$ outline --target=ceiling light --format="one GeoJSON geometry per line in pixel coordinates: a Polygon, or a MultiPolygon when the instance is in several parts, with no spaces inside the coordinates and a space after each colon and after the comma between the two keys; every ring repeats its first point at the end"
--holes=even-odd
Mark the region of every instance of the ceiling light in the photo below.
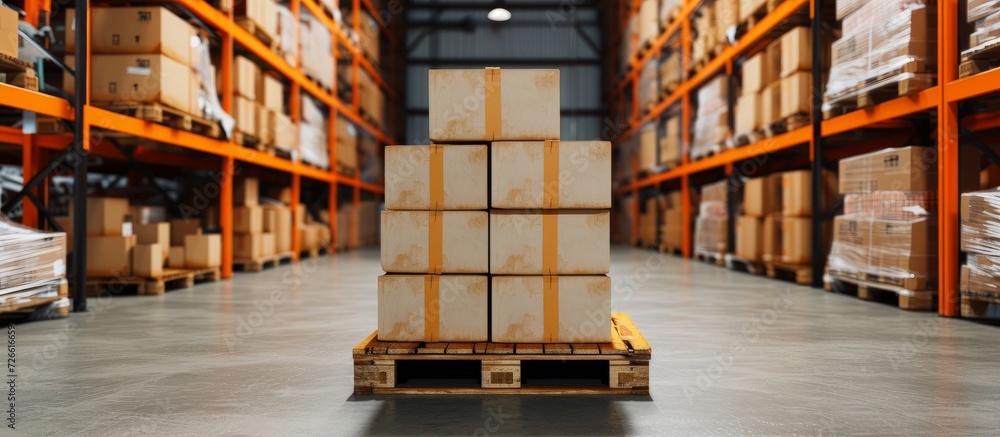
{"type": "Polygon", "coordinates": [[[487,16],[489,20],[496,22],[503,22],[508,21],[511,17],[511,12],[503,7],[496,7],[489,12],[487,16]]]}

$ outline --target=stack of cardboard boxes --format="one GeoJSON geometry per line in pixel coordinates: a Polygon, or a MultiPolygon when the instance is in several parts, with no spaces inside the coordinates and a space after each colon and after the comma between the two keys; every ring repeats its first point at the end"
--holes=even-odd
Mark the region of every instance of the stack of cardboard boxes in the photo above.
{"type": "MultiPolygon", "coordinates": [[[[683,230],[686,226],[690,226],[691,222],[684,223],[683,219],[682,200],[682,195],[681,191],[672,191],[665,196],[663,220],[660,231],[661,252],[669,252],[682,251],[683,245],[683,230]]],[[[691,205],[691,210],[694,211],[698,201],[698,196],[693,192],[690,199],[691,205]]]]}
{"type": "Polygon", "coordinates": [[[643,209],[640,214],[639,227],[639,237],[640,245],[644,247],[659,247],[659,243],[658,239],[660,231],[660,226],[666,205],[666,198],[659,195],[655,195],[646,199],[643,209]]]}
{"type": "Polygon", "coordinates": [[[289,252],[291,248],[291,213],[287,208],[261,206],[259,200],[259,181],[255,178],[247,177],[239,179],[235,183],[233,193],[234,202],[233,215],[233,256],[235,260],[244,261],[259,261],[273,256],[279,253],[278,241],[280,238],[282,248],[281,253],[289,252]]]}
{"type": "Polygon", "coordinates": [[[312,15],[306,8],[301,8],[299,22],[299,46],[302,72],[311,79],[317,82],[324,88],[332,89],[335,67],[333,55],[333,43],[331,31],[324,23],[312,15]]]}
{"type": "MultiPolygon", "coordinates": [[[[1000,188],[993,188],[988,190],[963,194],[961,201],[961,250],[968,253],[967,264],[961,268],[961,292],[964,297],[979,301],[996,302],[1000,297],[1000,219],[1000,188]]],[[[967,315],[966,304],[963,298],[963,315],[967,315]]]]}
{"type": "Polygon", "coordinates": [[[701,189],[698,215],[695,221],[694,244],[694,251],[696,255],[719,258],[727,253],[729,249],[728,240],[728,202],[732,187],[728,179],[705,185],[701,189]]]}
{"type": "Polygon", "coordinates": [[[336,149],[337,171],[344,174],[353,175],[358,171],[358,132],[354,124],[342,117],[338,116],[336,120],[336,149]]]}
{"type": "Polygon", "coordinates": [[[591,141],[559,142],[559,78],[557,70],[488,70],[439,70],[430,72],[430,146],[399,146],[387,148],[386,208],[382,215],[382,265],[387,274],[379,278],[379,339],[393,341],[489,341],[509,343],[610,342],[609,218],[611,150],[609,142],[591,141]],[[481,97],[480,105],[462,105],[472,96],[481,97]]]}
{"type": "Polygon", "coordinates": [[[1000,66],[1000,61],[994,56],[985,56],[985,59],[976,59],[975,55],[981,53],[988,53],[989,49],[995,45],[1000,37],[1000,4],[993,0],[967,0],[967,21],[971,27],[970,32],[968,49],[962,52],[962,63],[959,69],[959,76],[964,77],[976,74],[1000,66]]]}
{"type": "Polygon", "coordinates": [[[663,135],[659,140],[659,165],[666,168],[674,168],[681,164],[682,160],[682,153],[681,142],[682,138],[681,125],[681,116],[675,113],[667,116],[663,126],[663,135]]]}
{"type": "Polygon", "coordinates": [[[319,168],[326,169],[330,167],[328,148],[328,111],[320,102],[310,96],[303,94],[301,98],[302,112],[299,128],[299,150],[302,162],[319,168]]]}
{"type": "Polygon", "coordinates": [[[778,254],[773,245],[768,245],[767,241],[773,241],[774,235],[768,234],[772,239],[765,238],[765,221],[775,222],[773,215],[781,213],[782,177],[780,173],[747,180],[744,186],[743,213],[738,218],[734,229],[735,235],[735,255],[750,262],[759,263],[765,261],[765,254],[778,254]]]}
{"type": "MultiPolygon", "coordinates": [[[[812,107],[813,89],[812,63],[813,59],[811,29],[807,27],[799,27],[794,28],[781,37],[778,50],[780,54],[780,105],[779,120],[785,120],[789,128],[804,125],[808,122],[812,107]]],[[[829,65],[824,56],[823,66],[829,65]]]]}
{"type": "Polygon", "coordinates": [[[243,27],[269,40],[273,40],[277,36],[278,20],[277,3],[273,0],[243,0],[232,3],[234,14],[237,22],[243,27]]]}
{"type": "Polygon", "coordinates": [[[729,84],[727,75],[719,75],[705,83],[698,91],[697,98],[698,106],[692,131],[692,142],[689,153],[692,161],[721,151],[731,138],[731,131],[729,125],[729,84]]]}
{"type": "Polygon", "coordinates": [[[903,148],[892,148],[840,161],[840,192],[845,195],[844,214],[834,219],[834,240],[829,259],[829,271],[836,278],[857,279],[886,284],[910,291],[932,291],[937,289],[938,246],[936,208],[937,173],[936,150],[932,147],[911,146],[903,148]]]}
{"type": "MultiPolygon", "coordinates": [[[[780,84],[778,80],[781,57],[781,38],[773,42],[765,49],[750,57],[743,63],[742,72],[742,90],[737,102],[735,121],[735,134],[738,138],[742,136],[750,137],[753,132],[761,132],[769,125],[781,119],[780,110],[781,97],[779,91],[780,84]]],[[[751,142],[748,140],[739,144],[751,142]]]]}
{"type": "Polygon", "coordinates": [[[23,302],[22,298],[34,296],[43,297],[65,280],[66,271],[67,237],[65,233],[55,232],[49,233],[25,227],[8,220],[4,215],[0,214],[0,268],[3,274],[0,278],[0,309],[8,304],[8,299],[12,302],[23,302]]]}

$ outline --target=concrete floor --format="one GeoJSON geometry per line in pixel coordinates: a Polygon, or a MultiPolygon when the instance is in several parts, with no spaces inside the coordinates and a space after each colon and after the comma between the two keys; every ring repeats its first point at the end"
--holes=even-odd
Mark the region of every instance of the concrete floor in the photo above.
{"type": "Polygon", "coordinates": [[[621,434],[644,435],[996,435],[1000,427],[999,329],[863,301],[633,249],[613,249],[614,308],[628,312],[653,346],[651,397],[353,397],[350,348],[375,329],[377,275],[381,274],[377,250],[358,251],[259,273],[153,297],[124,297],[90,300],[91,312],[64,319],[17,326],[17,430],[27,435],[357,435],[361,434],[564,435],[621,434]]]}

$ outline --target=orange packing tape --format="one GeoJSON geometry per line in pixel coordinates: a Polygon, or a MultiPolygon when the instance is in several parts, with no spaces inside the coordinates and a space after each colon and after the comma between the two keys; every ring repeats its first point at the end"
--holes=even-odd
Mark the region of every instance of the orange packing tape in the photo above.
{"type": "Polygon", "coordinates": [[[428,274],[442,274],[443,246],[443,211],[429,211],[428,246],[428,274]]]}
{"type": "Polygon", "coordinates": [[[542,278],[544,282],[543,293],[543,338],[545,342],[557,342],[559,339],[559,307],[558,284],[558,276],[546,276],[542,278]]]}
{"type": "Polygon", "coordinates": [[[501,75],[500,68],[494,67],[489,67],[485,69],[485,117],[486,139],[491,141],[501,139],[502,135],[501,110],[501,75]]]}
{"type": "Polygon", "coordinates": [[[429,342],[437,342],[440,337],[440,310],[439,287],[440,277],[429,275],[424,277],[424,341],[429,342]]]}
{"type": "Polygon", "coordinates": [[[430,210],[442,210],[444,198],[444,165],[443,146],[434,144],[430,146],[429,190],[430,206],[430,210]]]}
{"type": "Polygon", "coordinates": [[[558,209],[559,205],[560,183],[559,140],[546,140],[544,144],[543,165],[544,195],[543,204],[543,208],[548,209],[558,209]]]}
{"type": "Polygon", "coordinates": [[[555,275],[558,270],[558,215],[554,214],[542,213],[543,236],[542,249],[543,275],[555,275]]]}

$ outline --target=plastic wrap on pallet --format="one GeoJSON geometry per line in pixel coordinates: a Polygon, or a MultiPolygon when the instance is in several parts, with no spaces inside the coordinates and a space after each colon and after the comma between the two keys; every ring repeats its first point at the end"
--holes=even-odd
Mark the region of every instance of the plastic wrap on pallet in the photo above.
{"type": "Polygon", "coordinates": [[[928,14],[932,12],[927,7],[927,0],[887,0],[866,3],[844,19],[841,38],[834,42],[832,52],[832,63],[825,94],[827,99],[835,99],[859,89],[867,81],[881,78],[875,83],[867,83],[866,86],[876,86],[892,82],[897,82],[915,77],[914,72],[903,70],[910,62],[921,62],[930,65],[936,64],[936,34],[933,17],[914,15],[918,13],[928,14]],[[922,18],[920,22],[914,23],[914,17],[922,18]],[[899,75],[891,74],[899,70],[899,75]]]}
{"type": "Polygon", "coordinates": [[[841,20],[871,0],[836,0],[835,8],[836,12],[836,19],[841,20]]]}
{"type": "Polygon", "coordinates": [[[9,220],[0,213],[0,300],[5,301],[17,293],[65,278],[66,270],[66,233],[48,233],[25,227],[9,220]]]}
{"type": "Polygon", "coordinates": [[[968,272],[963,272],[961,280],[961,291],[964,293],[972,293],[1000,295],[1000,256],[974,255],[970,255],[966,265],[968,272]]]}
{"type": "Polygon", "coordinates": [[[992,256],[1000,256],[1000,187],[994,189],[970,193],[963,193],[961,201],[961,247],[963,251],[992,256]]]}
{"type": "Polygon", "coordinates": [[[698,108],[692,131],[692,141],[690,152],[692,159],[707,155],[716,146],[727,142],[732,134],[728,124],[728,84],[726,76],[719,76],[698,90],[698,108]]]}
{"type": "Polygon", "coordinates": [[[219,122],[227,138],[231,138],[235,124],[235,119],[223,110],[218,94],[215,80],[216,76],[214,68],[211,63],[209,41],[204,38],[198,38],[196,63],[191,68],[199,75],[200,89],[198,95],[198,108],[204,118],[219,122]]]}
{"type": "Polygon", "coordinates": [[[327,135],[328,131],[327,118],[319,103],[314,100],[311,96],[303,95],[302,101],[302,118],[299,128],[299,151],[302,161],[320,168],[330,168],[329,157],[327,135]]]}
{"type": "Polygon", "coordinates": [[[643,0],[640,6],[639,14],[638,31],[639,46],[643,47],[645,44],[650,43],[658,37],[660,32],[659,9],[659,0],[643,0]]]}
{"type": "Polygon", "coordinates": [[[332,35],[329,29],[321,22],[303,9],[300,13],[300,35],[299,39],[302,63],[302,71],[311,78],[327,88],[332,88],[333,73],[335,68],[334,63],[332,44],[332,35]]]}
{"type": "Polygon", "coordinates": [[[1000,11],[1000,0],[967,0],[967,23],[975,23],[980,20],[999,11],[1000,11]]]}
{"type": "Polygon", "coordinates": [[[658,102],[659,92],[659,85],[657,72],[658,66],[656,62],[647,62],[643,67],[640,73],[638,84],[639,89],[638,94],[640,108],[650,109],[658,102]]]}
{"type": "Polygon", "coordinates": [[[930,216],[909,220],[884,220],[870,215],[856,214],[837,216],[834,221],[834,240],[828,260],[831,275],[885,284],[911,291],[935,290],[937,285],[937,217],[930,216]]]}
{"type": "Polygon", "coordinates": [[[994,9],[992,13],[974,22],[969,43],[970,48],[963,52],[963,54],[978,52],[990,45],[996,44],[997,38],[1000,38],[1000,10],[994,9]]]}
{"type": "Polygon", "coordinates": [[[666,89],[670,87],[676,88],[683,80],[681,58],[682,54],[680,50],[671,50],[668,55],[661,58],[659,72],[661,89],[666,89]]]}
{"type": "Polygon", "coordinates": [[[283,4],[277,4],[277,25],[278,29],[276,42],[279,52],[288,64],[294,67],[297,66],[295,31],[295,17],[287,6],[283,4]]]}
{"type": "Polygon", "coordinates": [[[719,254],[724,254],[728,252],[728,217],[723,217],[703,216],[699,215],[695,220],[694,241],[694,250],[696,254],[712,255],[719,254]]]}
{"type": "Polygon", "coordinates": [[[931,215],[937,212],[937,193],[933,191],[878,191],[864,194],[847,194],[844,198],[844,215],[861,215],[870,216],[881,219],[896,220],[909,220],[931,215]]]}

